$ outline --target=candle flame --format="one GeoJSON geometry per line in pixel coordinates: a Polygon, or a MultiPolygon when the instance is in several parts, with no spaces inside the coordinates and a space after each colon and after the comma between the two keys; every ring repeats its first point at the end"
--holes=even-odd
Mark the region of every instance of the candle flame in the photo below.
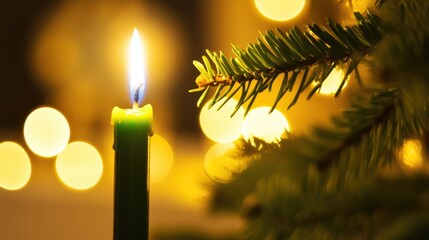
{"type": "Polygon", "coordinates": [[[138,32],[137,28],[134,28],[132,39],[129,47],[128,58],[129,78],[130,94],[133,105],[133,107],[138,107],[138,104],[141,103],[145,86],[145,71],[144,49],[143,45],[138,32]]]}

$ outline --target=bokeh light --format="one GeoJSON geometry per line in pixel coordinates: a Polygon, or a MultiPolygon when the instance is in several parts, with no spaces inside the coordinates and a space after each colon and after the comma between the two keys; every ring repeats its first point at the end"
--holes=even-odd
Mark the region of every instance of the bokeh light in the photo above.
{"type": "Polygon", "coordinates": [[[28,146],[34,153],[43,157],[53,157],[62,151],[68,143],[70,136],[70,129],[67,120],[61,112],[53,108],[47,107],[42,107],[31,112],[25,121],[24,128],[24,137],[28,146]]]}
{"type": "Polygon", "coordinates": [[[65,147],[67,148],[57,156],[55,165],[57,174],[61,181],[66,185],[74,189],[81,190],[89,189],[97,184],[101,177],[103,169],[103,163],[100,155],[96,148],[89,144],[84,142],[72,142],[65,147]]]}
{"type": "Polygon", "coordinates": [[[246,165],[242,159],[238,159],[233,157],[234,143],[217,143],[210,148],[206,153],[204,161],[205,169],[210,178],[218,182],[227,182],[231,180],[234,175],[234,173],[238,173],[244,169],[246,165]]]}
{"type": "Polygon", "coordinates": [[[286,131],[289,132],[290,128],[289,124],[285,116],[281,112],[276,109],[271,113],[269,113],[271,107],[260,107],[250,110],[243,122],[242,128],[242,132],[243,136],[246,140],[251,140],[255,137],[262,139],[269,143],[272,142],[278,142],[286,131]]]}
{"type": "MultiPolygon", "coordinates": [[[[368,8],[373,6],[374,2],[373,0],[352,0],[351,3],[353,7],[353,11],[358,12],[362,12],[367,11],[368,8]]],[[[349,3],[350,5],[350,2],[349,3]]]]}
{"type": "Polygon", "coordinates": [[[165,178],[171,170],[173,163],[173,152],[171,147],[169,143],[165,139],[155,133],[151,138],[150,149],[150,183],[158,182],[165,178]]]}
{"type": "Polygon", "coordinates": [[[306,1],[304,0],[255,0],[255,4],[259,12],[266,17],[272,20],[279,21],[286,21],[291,19],[297,16],[304,8],[306,1]]]}
{"type": "Polygon", "coordinates": [[[399,152],[399,157],[402,162],[402,163],[411,168],[417,168],[422,166],[423,162],[422,145],[420,141],[416,139],[407,139],[409,140],[405,140],[399,152]]]}
{"type": "Polygon", "coordinates": [[[231,142],[235,140],[241,136],[241,127],[244,117],[244,110],[241,106],[232,118],[231,115],[236,107],[237,101],[233,99],[229,99],[222,108],[218,110],[219,106],[224,102],[222,101],[218,102],[209,109],[210,100],[202,107],[199,118],[201,128],[203,132],[207,137],[216,142],[222,143],[226,143],[231,142]]]}
{"type": "MultiPolygon", "coordinates": [[[[336,93],[344,77],[344,71],[340,68],[336,68],[334,69],[333,69],[329,76],[325,79],[319,91],[319,93],[323,94],[327,94],[327,95],[336,93]]],[[[348,81],[348,79],[347,79],[343,87],[343,88],[347,85],[348,81]]]]}
{"type": "Polygon", "coordinates": [[[18,144],[14,142],[7,141],[0,144],[0,187],[4,188],[8,190],[17,190],[25,186],[28,182],[30,178],[31,174],[31,163],[29,158],[25,150],[18,144]]]}

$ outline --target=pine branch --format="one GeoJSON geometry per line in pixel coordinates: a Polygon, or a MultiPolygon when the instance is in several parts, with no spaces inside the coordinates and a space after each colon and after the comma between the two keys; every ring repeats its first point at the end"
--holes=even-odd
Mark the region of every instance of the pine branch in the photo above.
{"type": "Polygon", "coordinates": [[[338,239],[374,239],[375,235],[384,236],[392,236],[400,231],[402,235],[415,236],[412,230],[418,227],[410,224],[423,224],[418,220],[423,216],[429,216],[429,201],[426,193],[429,188],[429,179],[427,173],[420,171],[415,174],[400,174],[395,177],[380,175],[367,174],[358,179],[343,181],[335,189],[329,188],[318,180],[317,175],[308,176],[313,181],[307,181],[290,174],[298,168],[290,169],[291,164],[285,164],[290,160],[288,154],[293,147],[294,140],[284,138],[283,146],[274,147],[271,143],[266,150],[266,144],[261,142],[253,150],[251,145],[240,146],[244,152],[256,158],[252,164],[234,180],[228,184],[220,183],[216,184],[214,189],[212,203],[213,210],[227,210],[237,212],[246,218],[247,227],[246,232],[250,239],[264,239],[268,236],[278,239],[317,239],[328,234],[329,239],[337,239],[332,236],[343,236],[338,239]],[[407,224],[408,229],[397,229],[399,223],[407,224]]]}
{"type": "MultiPolygon", "coordinates": [[[[416,135],[412,129],[407,128],[408,121],[415,122],[412,117],[407,121],[398,121],[396,118],[405,111],[400,103],[398,91],[394,89],[377,91],[370,97],[360,97],[355,100],[350,108],[343,111],[342,115],[332,118],[332,126],[328,128],[315,127],[310,135],[295,137],[290,136],[280,140],[279,145],[272,145],[260,142],[253,146],[245,142],[238,143],[237,161],[250,158],[254,160],[248,169],[241,173],[230,183],[215,186],[220,192],[212,196],[212,204],[214,209],[232,209],[241,203],[242,199],[237,201],[230,199],[228,192],[234,193],[234,198],[243,198],[259,180],[279,172],[290,178],[302,183],[309,181],[316,183],[323,188],[338,189],[347,177],[349,181],[371,173],[395,159],[394,154],[405,138],[416,135]],[[318,173],[315,179],[314,172],[318,173]],[[316,171],[308,171],[312,168],[316,171]],[[225,191],[224,187],[230,190],[225,191]],[[321,180],[319,176],[324,176],[321,180]]],[[[415,129],[419,129],[423,126],[419,125],[415,129]]]]}
{"type": "MultiPolygon", "coordinates": [[[[398,169],[397,151],[406,138],[424,138],[429,130],[429,71],[429,2],[425,0],[405,0],[398,2],[384,1],[383,10],[391,11],[383,17],[383,22],[379,33],[383,35],[370,51],[374,70],[374,79],[382,88],[356,97],[342,114],[331,119],[331,127],[315,127],[310,135],[282,139],[277,145],[258,142],[256,147],[244,142],[238,145],[238,160],[252,158],[251,164],[243,172],[237,173],[230,183],[215,184],[212,191],[211,206],[213,210],[228,210],[244,213],[247,225],[247,239],[397,239],[415,239],[422,236],[428,237],[429,203],[428,197],[429,181],[427,170],[412,174],[401,174],[383,178],[387,166],[402,173],[403,169],[398,169]]],[[[299,79],[307,79],[319,62],[314,65],[292,69],[283,81],[279,96],[292,85],[308,83],[299,79]]],[[[252,80],[237,81],[225,74],[225,83],[219,83],[217,87],[238,84],[240,90],[246,84],[242,91],[247,94],[246,89],[252,80]]],[[[271,89],[272,81],[261,77],[256,83],[271,89]]],[[[221,98],[230,96],[219,91],[215,94],[221,98]]],[[[337,47],[344,46],[342,41],[337,47]]],[[[296,55],[300,50],[294,49],[296,55]]]]}
{"type": "Polygon", "coordinates": [[[429,211],[427,199],[421,200],[426,196],[426,192],[429,187],[429,180],[427,174],[419,173],[411,176],[402,175],[395,178],[387,178],[378,176],[368,177],[336,191],[320,191],[316,189],[306,188],[286,177],[275,175],[261,181],[253,195],[254,200],[253,204],[246,207],[259,207],[259,214],[247,217],[247,231],[251,239],[265,239],[268,235],[275,239],[318,239],[324,236],[328,239],[390,239],[394,237],[403,236],[399,239],[415,239],[410,236],[420,236],[412,231],[423,226],[428,227],[427,221],[421,223],[422,218],[426,221],[429,216],[429,211]],[[408,229],[398,228],[398,224],[407,223],[408,229]]]}
{"type": "Polygon", "coordinates": [[[231,47],[236,57],[228,59],[222,52],[218,54],[207,50],[207,56],[202,56],[203,62],[194,61],[194,65],[201,73],[196,82],[199,88],[189,91],[194,92],[204,91],[196,105],[202,104],[211,89],[215,88],[212,105],[221,100],[227,101],[237,94],[241,94],[237,105],[237,109],[247,102],[247,112],[251,107],[253,102],[259,93],[267,90],[271,92],[274,81],[278,81],[278,77],[283,75],[281,87],[277,91],[277,97],[273,105],[273,110],[286,93],[298,88],[293,99],[287,108],[292,107],[307,88],[312,88],[307,98],[311,98],[321,87],[324,81],[335,67],[341,67],[345,69],[345,75],[342,83],[334,96],[339,95],[345,82],[350,74],[357,71],[357,67],[361,60],[373,50],[381,39],[383,34],[383,23],[378,17],[369,12],[364,16],[356,12],[355,17],[358,24],[344,27],[330,19],[327,20],[327,27],[321,26],[315,23],[308,25],[307,31],[302,31],[296,26],[286,33],[277,28],[275,31],[269,30],[258,39],[256,44],[250,44],[245,51],[235,45],[231,47]]]}
{"type": "Polygon", "coordinates": [[[350,174],[349,169],[355,169],[356,172],[363,173],[367,173],[369,169],[372,171],[380,166],[380,159],[384,159],[389,160],[393,154],[393,147],[397,146],[402,142],[404,133],[396,131],[403,126],[396,126],[399,122],[396,118],[395,112],[397,107],[397,89],[388,89],[390,90],[378,91],[369,98],[362,97],[358,98],[352,103],[351,108],[344,110],[341,116],[332,118],[333,126],[329,128],[315,127],[312,133],[309,137],[303,138],[301,142],[301,151],[296,153],[298,159],[304,157],[309,158],[310,156],[319,170],[329,169],[333,164],[345,169],[342,172],[350,174]],[[349,166],[353,164],[353,168],[349,166]]]}
{"type": "MultiPolygon", "coordinates": [[[[423,136],[429,127],[428,111],[429,101],[426,94],[429,90],[429,76],[427,69],[429,62],[429,29],[422,26],[429,26],[429,3],[417,0],[408,2],[398,7],[402,13],[397,22],[392,23],[389,31],[375,53],[375,67],[381,72],[379,76],[386,88],[376,91],[369,97],[365,95],[356,98],[349,109],[344,110],[341,116],[332,118],[332,126],[328,128],[316,127],[310,135],[298,138],[282,147],[288,157],[286,171],[299,179],[306,179],[307,168],[313,164],[319,170],[338,168],[336,183],[340,183],[346,175],[358,177],[364,174],[371,174],[379,167],[392,162],[395,158],[395,152],[405,139],[423,136]]],[[[269,156],[273,158],[279,158],[279,156],[269,156]]]]}

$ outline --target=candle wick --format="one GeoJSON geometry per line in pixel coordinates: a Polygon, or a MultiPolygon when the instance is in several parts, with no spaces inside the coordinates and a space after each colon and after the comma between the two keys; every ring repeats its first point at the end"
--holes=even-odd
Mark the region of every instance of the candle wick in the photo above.
{"type": "Polygon", "coordinates": [[[139,95],[141,88],[145,87],[144,86],[144,83],[140,83],[137,87],[135,91],[133,102],[133,108],[138,108],[139,98],[139,97],[140,93],[139,95]]]}
{"type": "Polygon", "coordinates": [[[137,110],[139,106],[138,103],[139,102],[134,101],[133,106],[133,110],[137,110]]]}

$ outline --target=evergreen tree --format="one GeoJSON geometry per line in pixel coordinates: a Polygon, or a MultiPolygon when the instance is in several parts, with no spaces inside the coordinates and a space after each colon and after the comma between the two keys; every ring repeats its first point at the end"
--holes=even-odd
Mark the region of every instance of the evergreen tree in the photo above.
{"type": "Polygon", "coordinates": [[[277,97],[271,108],[279,107],[278,103],[285,95],[293,95],[292,100],[286,107],[292,107],[304,98],[309,99],[317,93],[332,70],[337,67],[344,68],[345,76],[335,95],[339,96],[349,75],[354,75],[355,81],[361,81],[358,68],[359,64],[369,64],[372,73],[367,85],[361,87],[359,95],[352,99],[347,109],[343,109],[340,115],[332,117],[328,127],[315,126],[310,134],[302,136],[288,135],[277,143],[267,143],[258,139],[252,144],[243,140],[237,141],[235,158],[239,161],[250,162],[245,170],[235,173],[233,179],[226,183],[215,183],[211,186],[210,209],[214,211],[228,211],[240,214],[245,218],[246,227],[243,239],[429,239],[429,177],[424,165],[416,170],[406,169],[398,159],[398,153],[406,140],[413,139],[423,146],[424,154],[428,145],[429,89],[429,0],[379,0],[364,13],[354,12],[355,24],[343,26],[329,18],[325,24],[314,23],[301,28],[295,27],[285,32],[279,29],[267,31],[254,43],[243,49],[233,44],[232,49],[235,56],[229,59],[221,52],[207,51],[201,62],[194,61],[194,65],[201,72],[196,81],[198,88],[190,92],[202,92],[198,105],[202,103],[208,95],[212,95],[212,105],[220,101],[226,102],[234,96],[239,98],[237,108],[245,105],[248,112],[260,92],[272,91],[277,97]],[[280,88],[273,89],[273,82],[281,82],[280,88]]]}

